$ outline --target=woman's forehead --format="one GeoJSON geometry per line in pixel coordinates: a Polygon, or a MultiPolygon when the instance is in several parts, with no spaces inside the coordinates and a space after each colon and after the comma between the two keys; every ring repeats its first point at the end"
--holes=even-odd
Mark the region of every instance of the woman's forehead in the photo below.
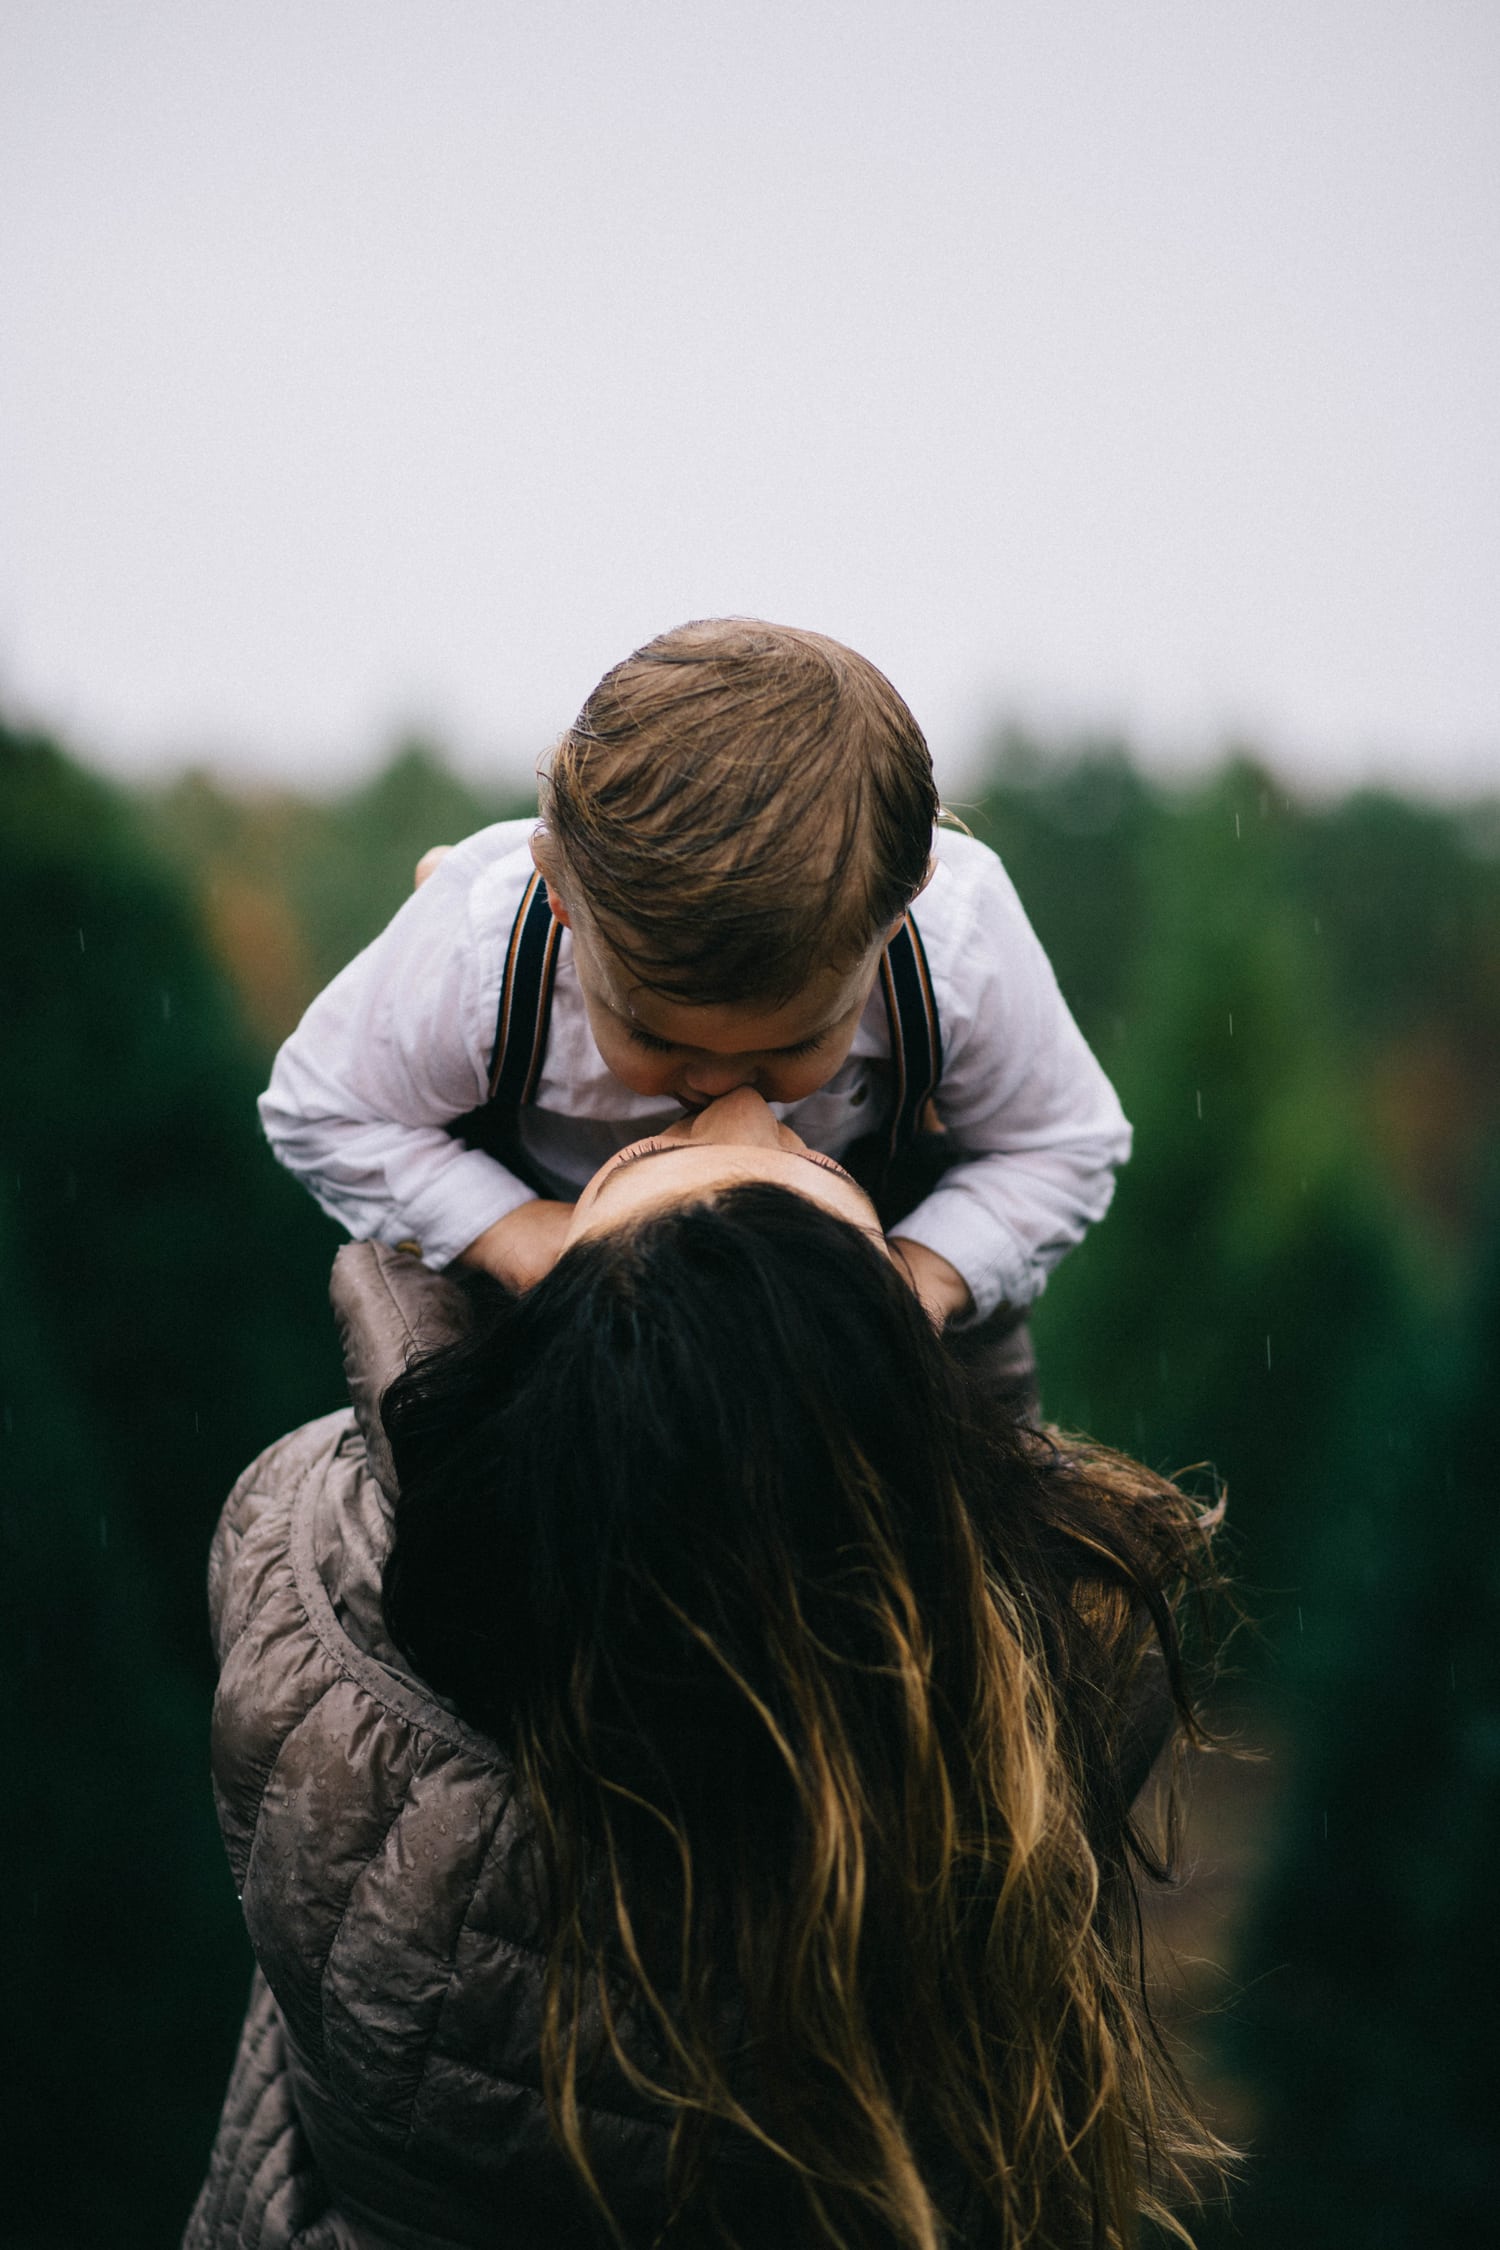
{"type": "Polygon", "coordinates": [[[767,1183],[784,1186],[865,1231],[880,1235],[871,1203],[851,1179],[821,1162],[815,1154],[783,1149],[725,1143],[670,1143],[611,1166],[598,1182],[583,1233],[593,1226],[596,1211],[601,1224],[612,1225],[712,1189],[742,1184],[767,1183]]]}

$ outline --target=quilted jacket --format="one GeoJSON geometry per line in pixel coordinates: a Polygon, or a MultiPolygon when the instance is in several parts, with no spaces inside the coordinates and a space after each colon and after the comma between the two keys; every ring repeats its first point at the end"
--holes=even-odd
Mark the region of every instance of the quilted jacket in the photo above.
{"type": "MultiPolygon", "coordinates": [[[[213,1776],[221,1826],[258,1966],[209,2172],[184,2238],[184,2250],[579,2250],[608,2240],[551,2136],[540,2091],[538,1913],[522,1809],[504,1758],[412,1673],[386,1636],[379,1603],[395,1479],[377,1401],[410,1357],[453,1336],[467,1315],[463,1291],[410,1257],[373,1243],[341,1250],[332,1282],[353,1403],[274,1444],[240,1479],[224,1509],[211,1554],[208,1594],[220,1672],[213,1722],[213,1776]]],[[[662,2224],[666,2132],[621,2076],[601,2067],[587,2088],[585,2126],[600,2179],[631,2243],[651,2244],[662,2224]]],[[[794,2250],[798,2231],[780,2178],[748,2152],[719,2161],[720,2202],[749,2250],[794,2250]]],[[[1139,1781],[1170,1725],[1170,1702],[1141,1707],[1131,1781],[1139,1781]]]]}
{"type": "MultiPolygon", "coordinates": [[[[447,1339],[464,1315],[462,1292],[403,1254],[365,1243],[340,1252],[333,1280],[353,1403],[275,1444],[240,1479],[223,1512],[210,1558],[210,1609],[220,1668],[211,1753],[220,1824],[259,1967],[208,2176],[185,2235],[185,2250],[546,2250],[596,2240],[595,2221],[547,2129],[538,2071],[540,1969],[528,1855],[510,1773],[496,1750],[414,1677],[386,1637],[379,1606],[394,1477],[375,1407],[383,1388],[413,1353],[447,1339]]],[[[642,2241],[656,2233],[666,2136],[622,2081],[602,2078],[592,2089],[587,2126],[601,2177],[642,2241]]]]}

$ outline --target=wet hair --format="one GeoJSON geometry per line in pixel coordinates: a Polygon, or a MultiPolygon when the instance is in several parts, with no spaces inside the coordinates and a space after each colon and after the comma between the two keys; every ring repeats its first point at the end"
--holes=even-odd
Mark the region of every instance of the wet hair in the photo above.
{"type": "Polygon", "coordinates": [[[782,1187],[748,1183],[581,1240],[529,1294],[499,1302],[488,1327],[397,1380],[383,1406],[401,1486],[384,1594],[388,1629],[413,1665],[513,1759],[536,1845],[545,1910],[541,2073],[556,2137],[607,2214],[585,2124],[591,2073],[618,2069],[670,2130],[663,2243],[776,2239],[844,2246],[1124,2244],[1184,2188],[1189,2164],[1216,2154],[1152,2028],[1137,1973],[1134,1868],[1148,1857],[1129,1804],[1176,1712],[1190,1724],[1175,1606],[1207,1569],[1205,1536],[1185,1495],[1132,1462],[1017,1426],[972,1386],[891,1266],[860,1231],[782,1187]],[[779,2224],[737,2235],[749,2205],[736,2182],[760,2174],[784,2200],[779,2224]]]}
{"type": "Polygon", "coordinates": [[[640,983],[665,997],[704,1004],[785,1003],[823,966],[847,971],[903,914],[925,879],[939,806],[926,741],[902,698],[873,664],[826,636],[744,618],[692,622],[652,640],[606,674],[554,751],[541,776],[544,854],[570,908],[582,910],[640,983]]]}

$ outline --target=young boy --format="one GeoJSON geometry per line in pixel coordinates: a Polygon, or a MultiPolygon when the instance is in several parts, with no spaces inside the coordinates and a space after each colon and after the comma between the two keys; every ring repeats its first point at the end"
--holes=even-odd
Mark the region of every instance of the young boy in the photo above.
{"type": "Polygon", "coordinates": [[[941,831],[929,756],[917,723],[883,675],[844,646],[808,632],[730,619],[687,625],[652,642],[606,675],[555,752],[543,784],[542,822],[501,822],[450,850],[386,929],[317,999],[280,1053],[260,1112],[275,1153],[353,1235],[410,1246],[434,1267],[464,1261],[522,1288],[551,1268],[575,1194],[612,1152],[741,1085],[755,1086],[811,1148],[853,1162],[933,1318],[1005,1340],[1012,1374],[1025,1375],[1024,1312],[1054,1264],[1106,1208],[1131,1135],[1113,1090],[1080,1036],[998,858],[973,838],[941,831]]]}

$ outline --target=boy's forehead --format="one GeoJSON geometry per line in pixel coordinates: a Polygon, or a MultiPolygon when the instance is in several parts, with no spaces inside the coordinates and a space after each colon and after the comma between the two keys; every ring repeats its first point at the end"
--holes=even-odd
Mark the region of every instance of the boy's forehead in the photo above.
{"type": "Polygon", "coordinates": [[[740,1049],[768,1049],[796,1044],[844,1016],[867,996],[878,966],[879,946],[853,968],[823,964],[812,968],[804,985],[785,1002],[754,1001],[698,1004],[652,991],[620,960],[596,930],[574,929],[574,943],[581,967],[611,1008],[624,1019],[676,1044],[711,1047],[729,1043],[740,1049]]]}

